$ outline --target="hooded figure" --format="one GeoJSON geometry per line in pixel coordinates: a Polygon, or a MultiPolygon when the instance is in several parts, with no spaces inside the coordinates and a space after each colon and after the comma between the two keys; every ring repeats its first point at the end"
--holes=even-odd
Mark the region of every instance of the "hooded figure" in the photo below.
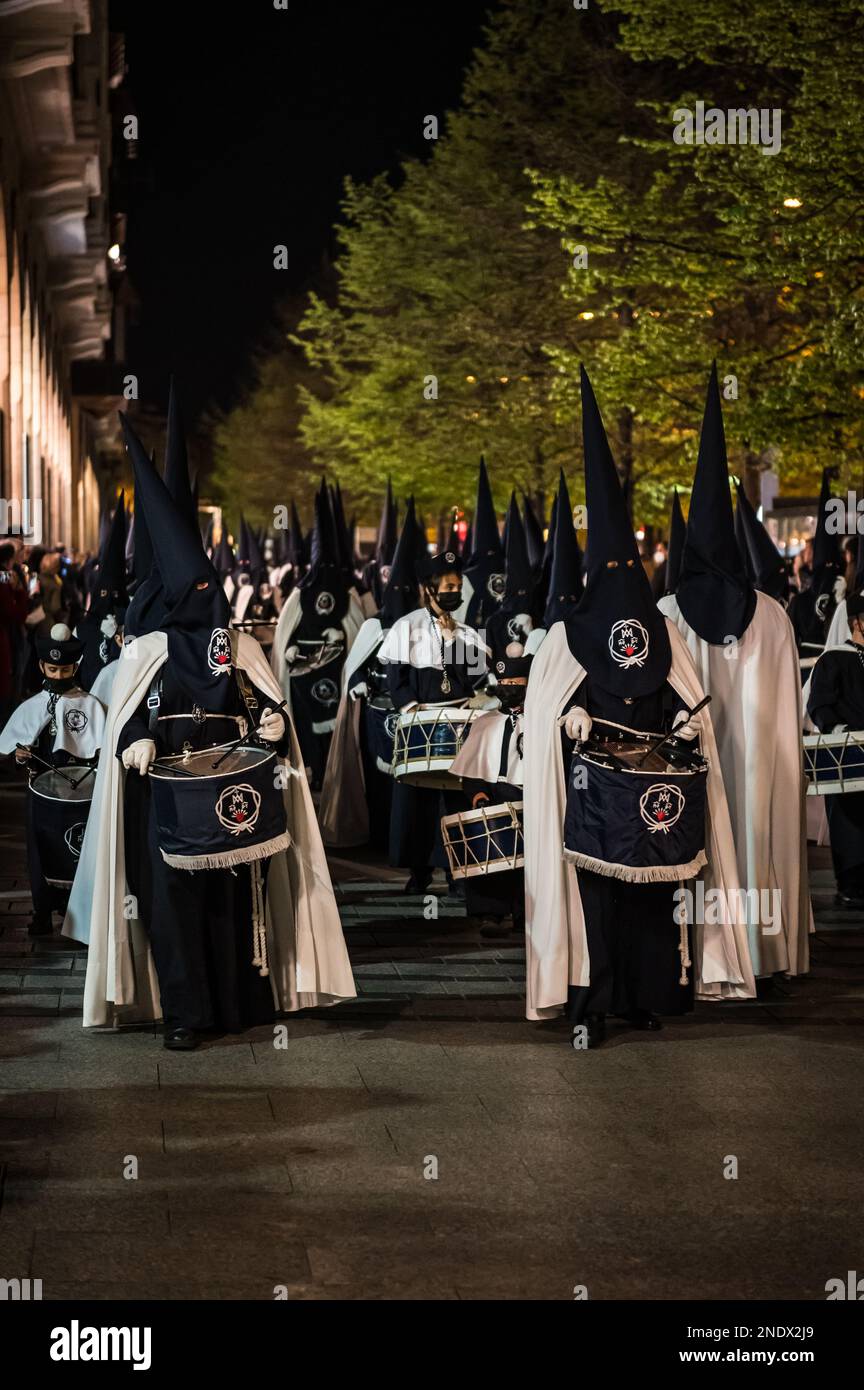
{"type": "MultiPolygon", "coordinates": [[[[694,980],[688,980],[689,948],[686,929],[674,915],[676,883],[655,872],[635,879],[625,864],[603,864],[574,855],[569,863],[562,855],[570,798],[582,795],[583,782],[567,774],[573,742],[619,734],[619,730],[667,732],[674,724],[684,740],[699,736],[707,762],[708,822],[706,883],[727,892],[737,890],[734,850],[710,717],[705,709],[690,720],[689,712],[704,696],[686,645],[654,605],[593,391],[583,368],[581,376],[588,529],[586,590],[577,608],[551,628],[532,665],[524,718],[524,818],[528,1018],[539,1019],[566,1012],[580,1030],[573,1042],[602,1042],[606,1013],[625,1014],[635,1027],[654,1028],[659,1014],[688,1010],[694,988],[701,997],[751,997],[754,991],[745,931],[732,925],[707,924],[693,933],[694,980]]],[[[644,843],[653,823],[644,816],[619,831],[644,843]]],[[[614,825],[614,811],[597,808],[602,822],[614,825]]],[[[691,867],[694,875],[706,857],[702,852],[691,867]]]]}
{"type": "Polygon", "coordinates": [[[500,606],[490,615],[486,627],[486,640],[494,661],[509,657],[517,657],[523,654],[525,644],[534,626],[534,577],[529,560],[524,528],[514,492],[508,508],[505,551],[505,582],[504,593],[500,606]]]}
{"type": "Polygon", "coordinates": [[[367,589],[374,597],[376,608],[380,608],[389,573],[398,540],[398,519],[391,483],[388,476],[386,493],[379,525],[374,556],[363,568],[362,577],[367,589]]]}
{"type": "Polygon", "coordinates": [[[78,670],[78,680],[83,689],[91,690],[100,672],[119,657],[122,631],[128,600],[126,585],[126,533],[125,496],[122,491],[99,557],[99,565],[92,584],[88,611],[78,626],[77,635],[83,643],[83,654],[78,670]]]}
{"type": "Polygon", "coordinates": [[[816,529],[813,540],[813,562],[811,583],[807,588],[793,594],[788,610],[802,659],[815,657],[827,642],[835,612],[845,593],[844,567],[840,535],[833,528],[829,529],[829,504],[831,500],[831,480],[836,470],[825,468],[823,472],[816,529]]]}
{"type": "Polygon", "coordinates": [[[525,533],[529,562],[535,574],[539,574],[543,559],[544,549],[543,529],[531,502],[528,496],[523,493],[523,525],[525,533]]]}
{"type": "MultiPolygon", "coordinates": [[[[244,634],[228,633],[228,604],[196,529],[174,504],[129,425],[123,424],[134,467],[137,504],[145,510],[169,608],[163,629],[130,642],[120,661],[78,877],[70,901],[63,933],[89,943],[84,1010],[85,1027],[164,1017],[166,1047],[189,1050],[206,1030],[234,1031],[286,1011],[354,996],[354,989],[332,887],[290,717],[278,711],[279,691],[255,641],[244,634]],[[224,860],[230,867],[203,866],[193,857],[185,868],[164,848],[167,828],[157,824],[154,798],[150,805],[146,858],[130,861],[124,836],[125,793],[130,782],[145,777],[156,759],[183,753],[192,768],[196,754],[234,740],[255,728],[257,744],[276,752],[282,770],[279,777],[288,828],[260,846],[234,839],[233,821],[227,823],[224,860]]],[[[178,790],[170,833],[197,838],[219,781],[210,771],[183,796],[178,790]]],[[[229,786],[223,791],[243,800],[245,786],[229,786]]]]}
{"type": "MultiPolygon", "coordinates": [[[[829,648],[840,646],[849,641],[851,637],[851,633],[847,610],[847,596],[839,601],[832,617],[825,645],[826,652],[829,648]]],[[[856,571],[852,583],[852,594],[857,595],[864,594],[864,545],[858,536],[857,541],[856,571]]]]}
{"type": "Polygon", "coordinates": [[[231,625],[252,632],[266,650],[272,643],[272,635],[275,628],[277,615],[270,576],[258,537],[241,516],[240,574],[231,609],[231,625]]]}
{"type": "Polygon", "coordinates": [[[413,497],[409,501],[389,573],[379,616],[365,620],[346,658],[342,682],[342,692],[322,786],[319,815],[324,844],[346,848],[370,843],[382,849],[388,844],[392,783],[390,772],[394,708],[388,692],[385,670],[376,657],[387,632],[397,621],[418,607],[418,582],[416,570],[417,529],[413,497]]]}
{"type": "Polygon", "coordinates": [[[651,580],[652,594],[658,599],[668,593],[673,592],[677,586],[680,570],[686,528],[677,488],[673,490],[669,526],[669,539],[666,558],[656,569],[651,580]]]}
{"type": "Polygon", "coordinates": [[[737,502],[735,516],[736,532],[739,548],[744,547],[745,561],[750,579],[757,591],[765,593],[780,602],[784,602],[788,593],[788,583],[785,561],[753,508],[740,481],[736,482],[737,502]]]}
{"type": "Polygon", "coordinates": [[[304,761],[315,790],[321,786],[338,709],[345,658],[364,620],[357,594],[349,587],[325,482],[315,497],[315,521],[309,570],[282,606],[275,633],[270,663],[294,717],[304,761]]]}
{"type": "Polygon", "coordinates": [[[691,652],[704,690],[712,697],[711,713],[729,805],[741,889],[747,890],[750,952],[757,977],[780,971],[796,975],[808,969],[808,933],[812,923],[807,880],[800,679],[794,633],[782,606],[747,583],[735,542],[721,406],[715,366],[711,374],[688,521],[682,573],[677,592],[662,599],[658,606],[677,628],[691,652]]]}
{"type": "Polygon", "coordinates": [[[503,598],[505,582],[505,559],[485,462],[481,456],[475,511],[472,524],[470,557],[464,568],[465,589],[470,590],[464,619],[471,627],[483,629],[503,598]]]}

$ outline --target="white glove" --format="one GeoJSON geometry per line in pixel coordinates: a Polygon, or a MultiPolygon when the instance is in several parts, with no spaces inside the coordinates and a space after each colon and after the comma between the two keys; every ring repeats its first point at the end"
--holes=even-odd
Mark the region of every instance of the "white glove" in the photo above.
{"type": "Polygon", "coordinates": [[[568,738],[578,742],[583,742],[588,739],[593,725],[593,720],[586,710],[580,707],[575,707],[566,712],[563,721],[565,732],[568,738]]]}
{"type": "Polygon", "coordinates": [[[689,719],[687,713],[681,709],[673,721],[673,731],[677,736],[686,740],[691,740],[697,737],[701,730],[701,724],[699,718],[689,719]]]}
{"type": "Polygon", "coordinates": [[[281,739],[285,732],[285,723],[281,712],[275,712],[268,706],[263,710],[257,732],[258,736],[268,742],[275,743],[281,739]]]}
{"type": "Polygon", "coordinates": [[[356,700],[368,696],[368,688],[366,682],[358,682],[348,692],[352,700],[356,700]]]}
{"type": "Polygon", "coordinates": [[[142,738],[132,743],[122,754],[122,762],[124,767],[128,769],[136,769],[142,777],[146,775],[156,755],[156,744],[151,738],[142,738]]]}
{"type": "Polygon", "coordinates": [[[848,731],[848,725],[844,723],[840,723],[833,728],[832,733],[844,733],[848,731]]]}
{"type": "Polygon", "coordinates": [[[299,654],[299,646],[293,645],[288,647],[285,653],[285,660],[288,665],[293,665],[296,661],[299,654]]]}

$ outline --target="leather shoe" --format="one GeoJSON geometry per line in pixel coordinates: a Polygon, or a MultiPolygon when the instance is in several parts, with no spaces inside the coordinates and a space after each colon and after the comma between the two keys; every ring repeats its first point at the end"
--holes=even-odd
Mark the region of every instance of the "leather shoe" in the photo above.
{"type": "Polygon", "coordinates": [[[627,1020],[633,1028],[645,1031],[661,1031],[663,1026],[661,1019],[656,1015],[647,1010],[636,1010],[626,1016],[627,1020]]]}
{"type": "Polygon", "coordinates": [[[606,1036],[606,1023],[605,1014],[601,1013],[588,1014],[581,1024],[574,1025],[571,1044],[576,1051],[596,1048],[602,1044],[606,1036]],[[585,1034],[581,1033],[584,1028],[585,1034]]]}
{"type": "Polygon", "coordinates": [[[163,1039],[163,1046],[167,1049],[189,1051],[196,1049],[200,1044],[200,1039],[194,1030],[184,1027],[174,1027],[165,1031],[163,1039]]]}

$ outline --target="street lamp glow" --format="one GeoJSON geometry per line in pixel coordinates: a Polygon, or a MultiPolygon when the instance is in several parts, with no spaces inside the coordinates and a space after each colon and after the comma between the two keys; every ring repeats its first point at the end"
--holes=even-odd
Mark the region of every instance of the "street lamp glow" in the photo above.
{"type": "Polygon", "coordinates": [[[803,205],[801,199],[794,197],[788,197],[783,200],[783,206],[787,208],[798,208],[803,205]]]}
{"type": "Polygon", "coordinates": [[[588,321],[592,320],[595,316],[592,311],[583,311],[578,316],[581,320],[588,321]]]}
{"type": "Polygon", "coordinates": [[[107,255],[113,262],[117,262],[120,258],[121,251],[119,244],[115,243],[108,250],[107,255]]]}

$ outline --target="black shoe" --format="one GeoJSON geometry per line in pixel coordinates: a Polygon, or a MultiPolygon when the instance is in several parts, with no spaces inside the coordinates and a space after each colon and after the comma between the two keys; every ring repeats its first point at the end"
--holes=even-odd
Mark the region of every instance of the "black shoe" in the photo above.
{"type": "Polygon", "coordinates": [[[485,939],[501,939],[509,937],[511,930],[511,926],[507,919],[498,919],[490,917],[486,917],[482,921],[479,931],[480,936],[485,939]]]}
{"type": "Polygon", "coordinates": [[[636,1010],[625,1016],[627,1020],[633,1028],[645,1031],[661,1031],[663,1026],[661,1019],[656,1015],[647,1010],[636,1010]]]}
{"type": "Polygon", "coordinates": [[[200,1044],[200,1039],[194,1030],[184,1027],[173,1027],[165,1030],[163,1041],[163,1045],[166,1049],[173,1050],[190,1051],[196,1049],[200,1044]]]}
{"type": "Polygon", "coordinates": [[[576,1051],[598,1048],[606,1039],[606,1023],[605,1014],[601,1013],[588,1014],[583,1023],[574,1025],[572,1032],[571,1045],[576,1051]]]}
{"type": "Polygon", "coordinates": [[[850,910],[864,910],[864,897],[848,894],[838,892],[835,896],[835,906],[844,908],[850,910]]]}
{"type": "Polygon", "coordinates": [[[46,918],[38,918],[34,916],[28,925],[27,932],[30,937],[48,936],[53,934],[53,925],[51,917],[46,918]]]}
{"type": "Polygon", "coordinates": [[[403,892],[408,895],[425,895],[428,891],[431,880],[431,875],[418,877],[413,871],[405,885],[403,892]]]}

